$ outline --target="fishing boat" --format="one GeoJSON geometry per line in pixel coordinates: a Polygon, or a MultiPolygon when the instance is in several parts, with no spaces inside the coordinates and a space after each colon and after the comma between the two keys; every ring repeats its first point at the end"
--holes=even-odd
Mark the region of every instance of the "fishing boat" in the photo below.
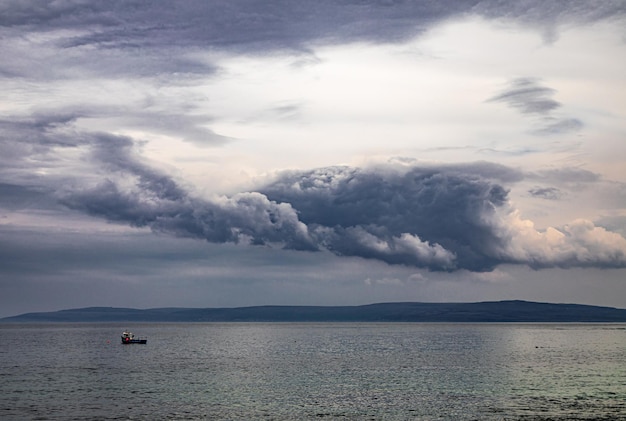
{"type": "Polygon", "coordinates": [[[134,334],[127,330],[123,332],[121,336],[121,340],[122,344],[146,344],[148,339],[144,338],[135,338],[134,334]]]}

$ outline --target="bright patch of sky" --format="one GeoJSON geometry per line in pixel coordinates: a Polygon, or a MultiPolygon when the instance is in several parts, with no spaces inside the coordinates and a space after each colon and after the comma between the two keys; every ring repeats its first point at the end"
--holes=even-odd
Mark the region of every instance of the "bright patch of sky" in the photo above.
{"type": "Polygon", "coordinates": [[[615,88],[620,82],[618,55],[622,48],[619,35],[605,25],[563,31],[553,43],[547,45],[537,32],[519,27],[509,28],[473,19],[448,23],[412,41],[398,45],[372,45],[360,43],[314,48],[309,55],[299,56],[276,54],[268,56],[218,56],[219,72],[199,85],[163,90],[161,100],[172,106],[183,107],[174,101],[193,103],[194,114],[206,116],[206,124],[217,134],[236,139],[225,147],[202,150],[150,132],[143,133],[154,145],[145,147],[148,156],[178,165],[183,163],[190,177],[201,187],[207,173],[188,161],[201,155],[227,166],[230,180],[256,176],[280,168],[307,168],[329,164],[355,164],[397,156],[413,156],[426,160],[465,161],[479,159],[495,160],[511,165],[530,164],[538,168],[554,165],[584,166],[591,171],[609,170],[609,177],[622,177],[622,173],[613,161],[615,148],[623,148],[623,142],[617,142],[626,103],[626,95],[615,95],[615,88]],[[535,119],[487,100],[504,88],[509,79],[525,75],[541,75],[541,80],[555,90],[555,99],[562,104],[557,115],[580,118],[586,124],[583,132],[546,137],[532,136],[535,119]],[[603,143],[594,139],[602,135],[603,143]]]}

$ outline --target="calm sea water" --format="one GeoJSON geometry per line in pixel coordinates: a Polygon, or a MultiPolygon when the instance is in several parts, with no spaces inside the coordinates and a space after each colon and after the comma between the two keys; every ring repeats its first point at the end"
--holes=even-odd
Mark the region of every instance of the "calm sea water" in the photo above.
{"type": "Polygon", "coordinates": [[[626,325],[498,324],[466,324],[264,323],[219,323],[211,324],[100,324],[0,325],[0,420],[54,419],[203,419],[290,420],[307,419],[536,420],[587,419],[626,420],[626,325]],[[120,345],[120,333],[126,328],[148,338],[148,345],[120,345]]]}

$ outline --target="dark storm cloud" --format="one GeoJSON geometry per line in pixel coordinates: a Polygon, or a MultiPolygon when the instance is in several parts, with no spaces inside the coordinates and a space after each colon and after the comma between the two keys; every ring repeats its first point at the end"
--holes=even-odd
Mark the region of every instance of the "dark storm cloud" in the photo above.
{"type": "MultiPolygon", "coordinates": [[[[280,174],[275,180],[257,191],[210,199],[201,198],[141,156],[140,145],[133,138],[108,133],[80,131],[75,124],[81,113],[62,112],[57,114],[43,114],[0,122],[2,149],[13,151],[0,168],[5,203],[39,199],[49,210],[59,203],[71,209],[111,221],[175,236],[202,239],[215,243],[269,244],[296,250],[328,250],[340,256],[354,256],[398,264],[448,271],[459,270],[488,271],[503,263],[526,264],[536,268],[581,266],[622,267],[626,265],[626,240],[587,221],[576,221],[560,230],[536,231],[529,222],[521,220],[509,201],[506,186],[529,176],[504,166],[485,162],[449,165],[422,165],[406,162],[371,168],[334,167],[280,174]]],[[[530,176],[543,180],[593,182],[598,175],[579,169],[561,169],[530,176]]]]}
{"type": "MultiPolygon", "coordinates": [[[[73,123],[82,115],[66,112],[0,122],[2,149],[15,149],[2,167],[4,202],[15,203],[37,199],[52,209],[53,199],[74,210],[116,222],[181,237],[196,238],[218,243],[276,244],[289,249],[308,250],[327,249],[338,255],[360,257],[438,270],[490,270],[501,263],[524,263],[535,267],[566,266],[624,266],[623,240],[586,223],[576,223],[555,237],[529,229],[510,206],[505,185],[519,181],[525,176],[519,171],[487,162],[451,165],[412,165],[407,163],[367,169],[340,167],[323,168],[311,171],[283,173],[272,183],[258,190],[210,200],[197,197],[173,178],[142,158],[135,140],[129,137],[104,133],[79,131],[73,123]]],[[[537,179],[594,181],[597,176],[581,169],[564,169],[535,175],[537,179]]]]}
{"type": "Polygon", "coordinates": [[[492,244],[498,240],[494,233],[481,219],[492,213],[494,207],[502,206],[508,193],[500,186],[476,175],[469,175],[460,168],[413,168],[405,173],[369,171],[349,168],[331,168],[285,175],[282,179],[262,190],[271,200],[290,203],[299,213],[300,219],[321,238],[325,247],[339,254],[377,258],[392,263],[401,263],[440,269],[455,269],[459,267],[474,270],[491,269],[495,264],[482,249],[482,244],[492,244]]]}
{"type": "Polygon", "coordinates": [[[507,190],[490,176],[517,172],[503,168],[498,172],[493,164],[477,163],[472,165],[416,166],[403,169],[364,169],[341,167],[286,173],[275,182],[261,190],[270,200],[289,203],[322,246],[338,254],[374,258],[388,262],[427,267],[434,270],[462,270],[487,271],[502,263],[522,263],[534,268],[587,266],[620,267],[626,266],[626,240],[617,234],[605,231],[588,221],[576,221],[559,229],[551,228],[543,232],[535,230],[531,221],[522,220],[509,202],[507,190]]]}
{"type": "Polygon", "coordinates": [[[178,198],[179,188],[168,179],[154,175],[154,180],[143,174],[131,189],[124,189],[112,180],[107,180],[93,187],[69,193],[61,199],[62,203],[73,209],[80,210],[94,216],[103,217],[110,221],[126,223],[136,227],[148,227],[157,232],[161,232],[183,237],[198,238],[217,243],[232,242],[236,243],[244,242],[256,245],[271,243],[279,243],[290,249],[316,250],[309,237],[305,226],[298,221],[295,211],[287,204],[280,204],[272,202],[259,193],[243,193],[222,200],[210,201],[191,198],[187,194],[178,198]]]}
{"type": "Polygon", "coordinates": [[[337,254],[378,259],[390,263],[420,266],[440,270],[455,270],[457,266],[477,270],[490,269],[494,263],[478,252],[480,242],[491,244],[498,240],[479,219],[490,212],[489,207],[501,205],[507,193],[500,187],[479,179],[465,180],[457,175],[449,175],[433,170],[413,170],[403,176],[355,169],[331,168],[295,176],[300,186],[293,192],[284,187],[296,181],[289,176],[267,188],[263,193],[253,192],[208,201],[193,197],[167,176],[140,163],[126,149],[131,146],[122,138],[116,140],[100,138],[92,156],[113,173],[109,178],[92,186],[66,192],[60,201],[68,207],[113,221],[184,237],[202,238],[212,242],[248,242],[252,244],[278,243],[287,248],[310,250],[325,248],[337,254]],[[456,220],[447,221],[443,211],[450,206],[457,206],[456,220]],[[458,258],[444,247],[463,252],[458,258]],[[421,241],[420,235],[440,242],[421,241]],[[114,176],[116,171],[122,172],[124,177],[114,176]]]}
{"type": "Polygon", "coordinates": [[[513,180],[520,176],[517,172],[495,164],[479,163],[461,165],[382,167],[366,169],[343,167],[323,168],[311,171],[282,173],[275,181],[259,190],[210,200],[196,197],[166,174],[141,161],[135,153],[130,138],[96,134],[91,136],[91,160],[106,172],[106,179],[59,190],[58,197],[67,207],[112,221],[176,236],[202,239],[216,243],[274,244],[289,249],[314,251],[324,249],[341,256],[354,256],[398,264],[448,271],[463,269],[474,271],[488,271],[503,263],[527,264],[535,268],[583,266],[620,267],[626,265],[626,239],[580,220],[561,231],[537,232],[510,207],[507,190],[496,180],[506,178],[513,180]]]}
{"type": "Polygon", "coordinates": [[[212,242],[248,242],[253,244],[280,243],[289,248],[300,249],[316,249],[309,238],[304,225],[299,221],[295,212],[289,205],[271,202],[263,195],[256,193],[242,193],[229,198],[224,198],[208,201],[193,197],[169,176],[141,161],[134,150],[134,144],[130,138],[97,133],[90,136],[91,152],[89,156],[93,164],[103,172],[105,179],[77,186],[60,188],[58,193],[61,203],[71,208],[112,221],[126,223],[136,227],[148,227],[155,231],[167,233],[183,237],[202,238],[212,242]]]}
{"type": "Polygon", "coordinates": [[[540,117],[540,126],[532,132],[539,135],[548,135],[576,131],[580,130],[584,125],[580,120],[573,118],[554,117],[553,112],[561,107],[561,103],[551,98],[556,94],[556,90],[542,85],[538,79],[532,78],[518,78],[509,82],[509,86],[501,93],[489,99],[488,102],[498,102],[503,103],[519,111],[524,114],[540,117]]]}
{"type": "Polygon", "coordinates": [[[307,52],[313,45],[358,42],[396,42],[409,39],[444,21],[473,15],[516,22],[538,28],[546,39],[555,39],[559,25],[571,23],[590,23],[602,19],[621,17],[626,13],[626,5],[620,1],[548,1],[530,0],[513,2],[468,0],[432,1],[364,1],[347,0],[293,1],[289,0],[265,2],[252,0],[240,1],[227,0],[170,2],[138,1],[60,1],[48,2],[15,0],[0,4],[0,29],[4,36],[5,59],[0,66],[0,74],[49,78],[72,74],[71,68],[80,68],[84,71],[114,75],[156,76],[177,74],[189,76],[214,73],[215,67],[192,53],[217,49],[256,54],[262,51],[283,50],[307,52]],[[43,59],[54,66],[45,68],[28,65],[43,59]],[[5,60],[8,55],[16,60],[5,60]]]}

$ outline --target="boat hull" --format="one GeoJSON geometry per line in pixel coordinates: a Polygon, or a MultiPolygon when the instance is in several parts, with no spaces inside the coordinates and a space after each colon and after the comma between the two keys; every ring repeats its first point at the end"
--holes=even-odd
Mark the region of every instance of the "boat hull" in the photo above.
{"type": "Polygon", "coordinates": [[[128,340],[122,340],[122,344],[146,344],[148,340],[144,339],[130,339],[128,340]]]}

